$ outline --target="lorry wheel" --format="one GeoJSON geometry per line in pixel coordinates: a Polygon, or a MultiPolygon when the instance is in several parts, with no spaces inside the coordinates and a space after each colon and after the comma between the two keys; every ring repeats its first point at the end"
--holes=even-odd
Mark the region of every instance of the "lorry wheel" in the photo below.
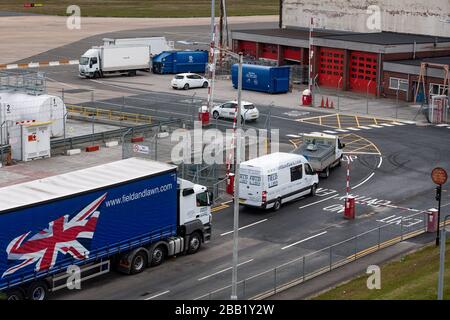
{"type": "Polygon", "coordinates": [[[330,168],[328,167],[323,171],[321,173],[321,177],[324,178],[328,178],[330,174],[330,168]]]}
{"type": "Polygon", "coordinates": [[[131,263],[130,273],[133,274],[137,274],[142,272],[145,268],[147,264],[147,257],[144,251],[138,251],[134,256],[131,263]]]}
{"type": "Polygon", "coordinates": [[[18,300],[24,300],[24,295],[22,291],[18,289],[13,289],[9,291],[8,290],[6,294],[7,296],[7,300],[13,301],[18,300]]]}
{"type": "Polygon", "coordinates": [[[93,76],[94,79],[99,78],[100,78],[100,73],[96,71],[93,76]]]}
{"type": "Polygon", "coordinates": [[[189,85],[190,84],[186,83],[183,88],[184,90],[188,90],[189,89],[189,85]]]}
{"type": "Polygon", "coordinates": [[[151,258],[151,267],[158,266],[164,261],[166,255],[166,251],[164,246],[160,245],[153,250],[151,258]]]}
{"type": "Polygon", "coordinates": [[[214,119],[218,119],[219,117],[219,112],[215,111],[213,113],[213,117],[214,119]]]}
{"type": "Polygon", "coordinates": [[[208,86],[208,82],[205,81],[203,84],[203,88],[207,88],[208,86]]]}
{"type": "Polygon", "coordinates": [[[316,195],[317,185],[315,184],[314,183],[311,187],[310,197],[311,195],[312,197],[316,195]]]}
{"type": "Polygon", "coordinates": [[[275,202],[273,207],[273,211],[278,211],[281,207],[281,200],[279,197],[275,202]]]}
{"type": "Polygon", "coordinates": [[[40,281],[32,283],[28,288],[27,291],[27,298],[30,300],[34,300],[39,301],[46,300],[48,295],[48,288],[45,282],[41,281],[40,281]]]}
{"type": "Polygon", "coordinates": [[[197,252],[200,249],[201,245],[201,238],[198,232],[195,232],[191,234],[189,238],[189,245],[187,253],[189,254],[193,254],[197,252]]]}

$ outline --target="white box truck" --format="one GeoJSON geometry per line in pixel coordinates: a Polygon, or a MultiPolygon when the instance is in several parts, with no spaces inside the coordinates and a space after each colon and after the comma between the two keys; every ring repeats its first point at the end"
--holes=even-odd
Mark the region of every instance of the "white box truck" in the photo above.
{"type": "Polygon", "coordinates": [[[116,73],[127,74],[130,76],[136,75],[136,71],[149,71],[150,67],[150,50],[148,46],[117,46],[108,46],[94,47],[85,52],[81,57],[79,63],[79,72],[80,76],[88,78],[95,78],[102,77],[108,74],[116,73]]]}
{"type": "Polygon", "coordinates": [[[119,39],[103,38],[104,46],[140,46],[144,45],[150,47],[150,55],[153,56],[157,55],[165,51],[169,51],[174,50],[174,41],[167,41],[165,37],[143,37],[141,38],[123,38],[119,39]]]}
{"type": "Polygon", "coordinates": [[[307,194],[314,196],[319,182],[318,176],[307,161],[303,156],[291,153],[284,153],[278,152],[249,160],[242,163],[240,168],[239,191],[239,203],[245,206],[267,209],[272,208],[275,212],[285,203],[299,198],[307,194]]]}

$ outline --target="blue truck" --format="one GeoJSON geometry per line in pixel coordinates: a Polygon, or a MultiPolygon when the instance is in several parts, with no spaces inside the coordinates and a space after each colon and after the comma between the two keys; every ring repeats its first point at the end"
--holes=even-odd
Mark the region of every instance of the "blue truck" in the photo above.
{"type": "Polygon", "coordinates": [[[209,242],[211,235],[211,194],[206,187],[178,178],[175,166],[169,164],[137,158],[131,158],[94,167],[42,179],[0,188],[0,290],[9,300],[45,300],[49,293],[64,288],[77,288],[82,281],[107,273],[112,267],[126,274],[140,273],[147,267],[160,265],[167,257],[180,254],[192,254],[198,251],[203,243],[209,242]]]}
{"type": "MultiPolygon", "coordinates": [[[[290,83],[290,68],[287,66],[276,67],[256,65],[247,64],[243,64],[242,89],[247,90],[265,92],[273,94],[276,93],[285,93],[289,91],[290,83]]],[[[234,88],[237,88],[238,84],[238,64],[234,64],[231,71],[232,75],[232,83],[234,88]]]]}
{"type": "Polygon", "coordinates": [[[164,51],[157,55],[152,58],[152,69],[153,73],[160,74],[194,73],[205,73],[208,62],[208,51],[203,51],[198,50],[196,51],[164,51]]]}

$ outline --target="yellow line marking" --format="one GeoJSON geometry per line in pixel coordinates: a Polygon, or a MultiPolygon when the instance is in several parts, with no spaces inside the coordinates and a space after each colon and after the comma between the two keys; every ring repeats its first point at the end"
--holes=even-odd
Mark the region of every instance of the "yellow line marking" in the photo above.
{"type": "Polygon", "coordinates": [[[376,118],[373,118],[375,125],[378,125],[378,122],[376,118]]]}
{"type": "Polygon", "coordinates": [[[338,128],[341,129],[340,114],[337,114],[336,117],[338,125],[338,128]]]}
{"type": "Polygon", "coordinates": [[[306,118],[297,119],[300,121],[307,120],[311,120],[319,118],[319,117],[324,118],[332,117],[336,115],[337,114],[332,114],[328,115],[316,116],[312,117],[306,118]]]}

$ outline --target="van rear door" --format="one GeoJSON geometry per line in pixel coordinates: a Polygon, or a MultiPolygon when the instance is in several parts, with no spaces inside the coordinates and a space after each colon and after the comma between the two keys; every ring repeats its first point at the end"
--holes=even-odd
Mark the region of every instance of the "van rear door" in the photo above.
{"type": "Polygon", "coordinates": [[[240,182],[239,193],[240,203],[253,206],[262,206],[262,193],[264,185],[261,172],[259,168],[249,167],[241,167],[240,174],[240,182]]]}

